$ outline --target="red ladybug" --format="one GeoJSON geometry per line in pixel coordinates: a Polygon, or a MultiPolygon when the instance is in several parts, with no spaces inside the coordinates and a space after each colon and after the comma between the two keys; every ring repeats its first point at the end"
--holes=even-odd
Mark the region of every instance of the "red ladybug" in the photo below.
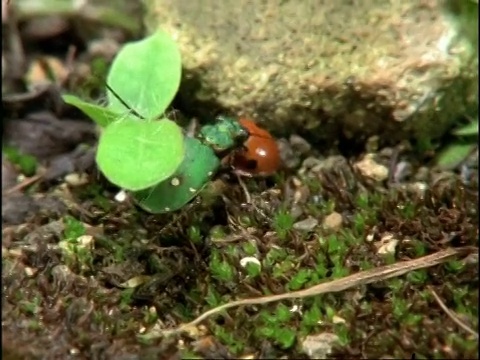
{"type": "Polygon", "coordinates": [[[230,157],[229,161],[234,170],[245,175],[255,175],[266,176],[271,175],[279,169],[281,160],[278,147],[276,141],[269,132],[259,127],[251,120],[244,118],[240,118],[239,121],[248,131],[250,135],[241,148],[234,151],[230,157]]]}

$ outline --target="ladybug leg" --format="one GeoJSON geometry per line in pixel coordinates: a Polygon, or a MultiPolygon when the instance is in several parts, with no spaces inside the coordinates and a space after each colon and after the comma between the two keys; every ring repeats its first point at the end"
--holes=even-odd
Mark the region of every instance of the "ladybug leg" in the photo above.
{"type": "Polygon", "coordinates": [[[193,117],[186,128],[186,136],[190,137],[194,137],[197,132],[198,132],[199,124],[197,119],[193,117]]]}
{"type": "Polygon", "coordinates": [[[232,171],[239,179],[242,177],[248,178],[252,178],[254,176],[250,172],[239,169],[237,169],[233,168],[232,171]]]}
{"type": "Polygon", "coordinates": [[[244,181],[242,180],[242,176],[238,174],[235,171],[235,174],[237,177],[239,183],[242,188],[243,191],[245,196],[246,203],[250,204],[252,203],[251,196],[244,181]]]}
{"type": "MultiPolygon", "coordinates": [[[[221,172],[230,172],[234,174],[238,177],[240,176],[245,177],[253,177],[253,175],[247,171],[235,168],[234,164],[235,158],[235,152],[232,152],[232,153],[223,158],[221,164],[221,172]]],[[[241,150],[242,150],[246,149],[246,147],[242,145],[241,150]]]]}
{"type": "Polygon", "coordinates": [[[218,171],[218,173],[228,173],[232,172],[233,167],[232,162],[233,164],[233,156],[230,154],[221,159],[221,163],[220,168],[218,171]]]}

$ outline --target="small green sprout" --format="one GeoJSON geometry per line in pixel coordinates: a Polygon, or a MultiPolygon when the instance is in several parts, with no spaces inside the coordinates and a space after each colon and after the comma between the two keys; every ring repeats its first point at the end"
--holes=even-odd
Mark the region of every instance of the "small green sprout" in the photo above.
{"type": "Polygon", "coordinates": [[[160,30],[142,40],[125,44],[116,56],[107,76],[107,91],[108,103],[106,107],[84,101],[72,95],[63,95],[64,101],[78,108],[104,129],[100,137],[96,160],[101,171],[112,183],[127,190],[136,191],[148,188],[163,181],[173,174],[180,165],[185,155],[184,137],[181,129],[175,122],[165,119],[158,121],[178,91],[181,77],[181,58],[176,42],[166,33],[160,30]]]}
{"type": "Polygon", "coordinates": [[[452,133],[459,138],[445,147],[437,156],[437,164],[440,168],[447,169],[454,169],[464,161],[478,145],[478,135],[479,129],[478,116],[476,119],[471,121],[467,124],[458,128],[452,132],[452,133]]]}

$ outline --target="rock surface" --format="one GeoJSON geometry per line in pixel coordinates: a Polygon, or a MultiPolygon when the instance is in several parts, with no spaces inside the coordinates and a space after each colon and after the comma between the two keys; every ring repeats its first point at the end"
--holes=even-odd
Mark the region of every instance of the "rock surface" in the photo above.
{"type": "Polygon", "coordinates": [[[408,136],[426,140],[443,135],[458,114],[463,114],[476,100],[478,74],[476,61],[471,61],[471,52],[465,42],[455,40],[455,28],[442,11],[441,2],[434,0],[385,1],[381,0],[347,1],[305,0],[301,1],[273,0],[252,2],[247,0],[201,0],[147,0],[147,25],[151,31],[160,26],[176,38],[181,48],[184,67],[184,78],[179,98],[182,108],[193,109],[191,115],[211,117],[213,112],[225,111],[255,118],[278,135],[298,133],[308,138],[329,145],[342,138],[364,141],[371,135],[379,135],[382,143],[391,143],[408,136]]]}
{"type": "Polygon", "coordinates": [[[333,344],[339,341],[338,336],[332,333],[320,333],[322,334],[310,335],[305,338],[301,345],[303,352],[307,355],[312,359],[326,359],[332,348],[333,344]]]}

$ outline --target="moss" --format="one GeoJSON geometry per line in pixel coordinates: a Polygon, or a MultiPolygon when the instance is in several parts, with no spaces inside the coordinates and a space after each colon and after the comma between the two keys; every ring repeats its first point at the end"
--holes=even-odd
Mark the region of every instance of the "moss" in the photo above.
{"type": "MultiPolygon", "coordinates": [[[[476,264],[460,259],[391,279],[339,292],[308,298],[230,309],[207,319],[187,334],[168,338],[158,336],[161,331],[188,322],[205,311],[233,300],[302,289],[360,271],[403,260],[416,258],[453,246],[477,246],[478,210],[475,196],[476,184],[466,185],[453,180],[441,183],[431,181],[425,195],[409,191],[407,187],[368,183],[358,174],[347,175],[350,164],[345,163],[304,177],[317,179],[310,190],[318,191],[324,202],[298,202],[305,214],[315,214],[319,220],[333,211],[342,213],[342,228],[336,232],[318,225],[308,234],[295,229],[289,210],[288,192],[269,190],[266,182],[254,180],[248,184],[252,201],[248,206],[243,205],[243,192],[236,182],[226,182],[227,190],[213,211],[210,203],[198,203],[176,214],[153,216],[141,212],[128,203],[115,203],[113,192],[87,190],[88,186],[72,189],[72,197],[94,216],[87,218],[75,211],[62,219],[66,227],[62,233],[45,235],[35,231],[41,222],[30,224],[30,240],[35,246],[25,246],[25,238],[20,229],[10,237],[2,254],[2,279],[5,286],[4,319],[4,332],[11,344],[50,349],[52,331],[58,331],[62,352],[75,347],[82,353],[94,356],[95,346],[104,346],[117,357],[128,352],[147,358],[160,354],[195,355],[203,358],[253,356],[257,358],[301,357],[302,340],[309,335],[332,333],[340,338],[331,355],[338,358],[388,356],[405,359],[415,352],[418,357],[470,358],[476,355],[475,338],[462,332],[438,304],[430,290],[435,290],[446,306],[472,328],[478,326],[478,269],[476,264]],[[78,251],[77,238],[94,232],[94,245],[85,253],[73,250],[67,254],[57,246],[62,240],[78,251]],[[387,234],[394,234],[399,241],[393,253],[378,254],[379,241],[387,234]],[[136,277],[145,281],[125,289],[127,282],[136,277]],[[247,257],[258,259],[260,266],[253,260],[245,265],[241,260],[247,257]],[[109,206],[98,206],[96,199],[103,197],[109,206]],[[447,240],[444,234],[456,234],[447,240]],[[18,323],[26,325],[18,332],[18,323]]],[[[278,190],[284,189],[290,181],[288,174],[282,183],[272,185],[278,190]]]]}

